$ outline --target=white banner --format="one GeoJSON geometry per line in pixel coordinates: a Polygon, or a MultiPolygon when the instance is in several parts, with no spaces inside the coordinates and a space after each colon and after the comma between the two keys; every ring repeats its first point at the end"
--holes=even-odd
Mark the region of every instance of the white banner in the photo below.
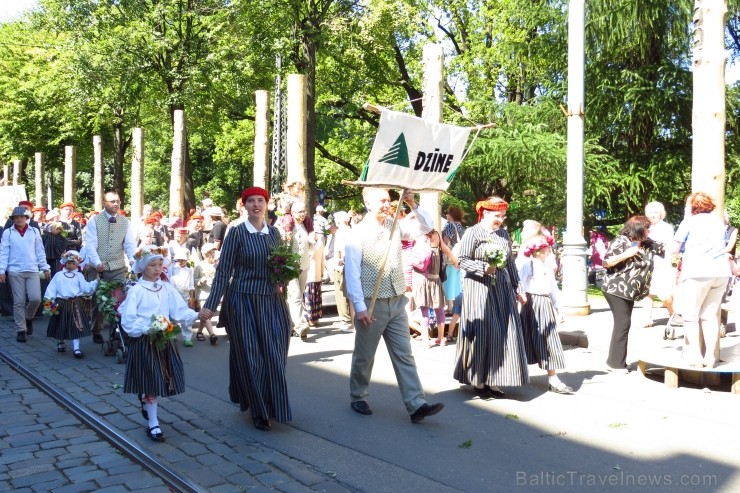
{"type": "Polygon", "coordinates": [[[384,109],[381,114],[380,125],[370,154],[367,172],[360,180],[358,184],[380,186],[421,191],[446,191],[461,161],[469,135],[470,129],[445,124],[431,123],[410,115],[384,109]]]}

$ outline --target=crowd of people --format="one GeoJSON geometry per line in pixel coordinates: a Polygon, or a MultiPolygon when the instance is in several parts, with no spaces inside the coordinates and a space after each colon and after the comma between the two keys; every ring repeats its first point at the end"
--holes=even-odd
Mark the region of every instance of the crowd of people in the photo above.
{"type": "MultiPolygon", "coordinates": [[[[441,411],[445,405],[426,400],[413,355],[413,338],[422,350],[456,343],[452,377],[470,389],[473,397],[486,400],[505,397],[503,388],[529,384],[529,364],[547,371],[549,392],[568,395],[575,391],[557,375],[567,365],[557,329],[563,321],[551,233],[535,220],[524,221],[517,252],[505,224],[509,203],[497,196],[476,202],[477,223],[465,229],[463,210],[449,205],[443,229],[436,230],[431,215],[417,204],[413,191],[406,191],[393,203],[387,189],[363,188],[364,215],[335,210],[330,216],[322,206],[309,218],[301,184],[292,184],[277,198],[258,186],[245,189],[237,203],[239,217],[232,221],[208,197],[184,219],[178,215],[168,218],[148,205],[135,225],[123,212],[118,194],[106,192],[102,211],[82,216],[70,201],[49,212],[24,200],[13,209],[0,239],[0,308],[14,319],[18,343],[26,343],[40,310],[51,316],[46,335],[57,340],[57,351],[66,352],[70,340],[74,358],[84,358],[81,341],[90,336],[94,344],[104,343],[105,317],[93,294],[108,282],[131,285],[118,310],[121,328],[129,339],[123,392],[137,394],[148,437],[157,442],[165,439],[157,417],[158,397],[175,395],[186,390],[176,334],[181,333],[182,347],[194,347],[193,339],[218,344],[212,321],[215,315],[229,337],[229,397],[244,411],[250,411],[255,428],[270,431],[273,420],[286,423],[292,419],[286,380],[287,356],[291,335],[305,341],[323,316],[322,285],[325,280],[333,282],[338,316],[337,330],[355,333],[349,381],[351,410],[370,416],[369,391],[374,359],[381,337],[389,351],[403,402],[413,424],[441,411]],[[284,286],[274,283],[268,260],[272,252],[283,244],[298,257],[299,273],[284,286]]],[[[645,216],[631,216],[615,239],[591,235],[598,248],[597,261],[606,272],[602,290],[615,319],[606,368],[615,373],[627,372],[627,347],[634,303],[646,299],[650,308],[657,297],[672,315],[678,298],[686,332],[683,353],[688,365],[712,368],[719,362],[719,307],[731,276],[734,241],[729,226],[712,213],[715,205],[708,195],[696,192],[687,198],[685,218],[674,234],[660,202],[648,203],[645,216]],[[670,260],[681,252],[680,277],[670,260]]]]}

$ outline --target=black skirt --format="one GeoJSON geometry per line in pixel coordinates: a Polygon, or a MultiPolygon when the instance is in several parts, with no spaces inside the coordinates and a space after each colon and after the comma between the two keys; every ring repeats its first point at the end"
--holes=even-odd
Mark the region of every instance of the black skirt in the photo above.
{"type": "Polygon", "coordinates": [[[58,314],[51,316],[47,329],[47,336],[60,340],[77,339],[92,335],[92,321],[89,311],[85,309],[84,301],[85,297],[77,297],[68,299],[62,298],[57,298],[56,300],[59,309],[58,314]]]}
{"type": "Polygon", "coordinates": [[[162,351],[158,351],[155,345],[151,344],[148,336],[144,335],[139,337],[129,337],[129,341],[124,380],[124,393],[145,394],[152,396],[170,396],[185,392],[184,373],[184,367],[175,342],[177,339],[169,340],[162,351]]]}

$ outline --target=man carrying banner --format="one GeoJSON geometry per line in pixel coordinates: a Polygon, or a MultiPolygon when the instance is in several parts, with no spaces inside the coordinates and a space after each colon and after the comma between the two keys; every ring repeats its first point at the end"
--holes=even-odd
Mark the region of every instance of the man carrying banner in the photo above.
{"type": "MultiPolygon", "coordinates": [[[[390,198],[386,189],[368,187],[363,190],[363,198],[368,212],[362,222],[355,228],[345,247],[345,276],[349,298],[355,309],[355,323],[356,331],[350,378],[351,408],[356,412],[368,416],[373,413],[367,402],[368,391],[375,355],[381,336],[388,349],[404,403],[413,423],[421,422],[425,417],[433,415],[442,410],[444,403],[430,404],[426,402],[412,353],[408,328],[408,319],[405,309],[406,300],[401,255],[401,234],[392,234],[393,219],[389,218],[390,198]],[[373,300],[376,282],[380,276],[377,299],[373,300]]],[[[416,203],[410,199],[409,205],[416,210],[416,203]]]]}

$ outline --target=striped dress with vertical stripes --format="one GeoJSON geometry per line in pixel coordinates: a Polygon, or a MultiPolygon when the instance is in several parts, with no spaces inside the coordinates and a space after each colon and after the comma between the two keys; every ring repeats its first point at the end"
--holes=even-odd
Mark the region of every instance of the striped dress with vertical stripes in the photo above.
{"type": "Polygon", "coordinates": [[[480,224],[468,228],[461,240],[459,260],[463,276],[463,298],[460,331],[457,344],[456,359],[453,377],[461,383],[474,385],[519,386],[528,384],[528,371],[521,324],[516,301],[518,277],[508,234],[504,229],[493,231],[480,224]],[[505,268],[497,269],[493,276],[483,274],[488,262],[483,261],[482,248],[489,240],[507,253],[508,259],[505,268]]]}
{"type": "Polygon", "coordinates": [[[285,374],[291,329],[291,321],[286,302],[270,281],[267,259],[272,248],[282,241],[278,229],[268,225],[269,233],[249,232],[246,222],[234,227],[225,238],[210,295],[204,304],[204,308],[214,311],[223,297],[221,320],[224,324],[230,339],[229,373],[230,377],[229,392],[232,402],[238,403],[242,411],[250,410],[252,416],[284,422],[292,421],[285,374]]]}

